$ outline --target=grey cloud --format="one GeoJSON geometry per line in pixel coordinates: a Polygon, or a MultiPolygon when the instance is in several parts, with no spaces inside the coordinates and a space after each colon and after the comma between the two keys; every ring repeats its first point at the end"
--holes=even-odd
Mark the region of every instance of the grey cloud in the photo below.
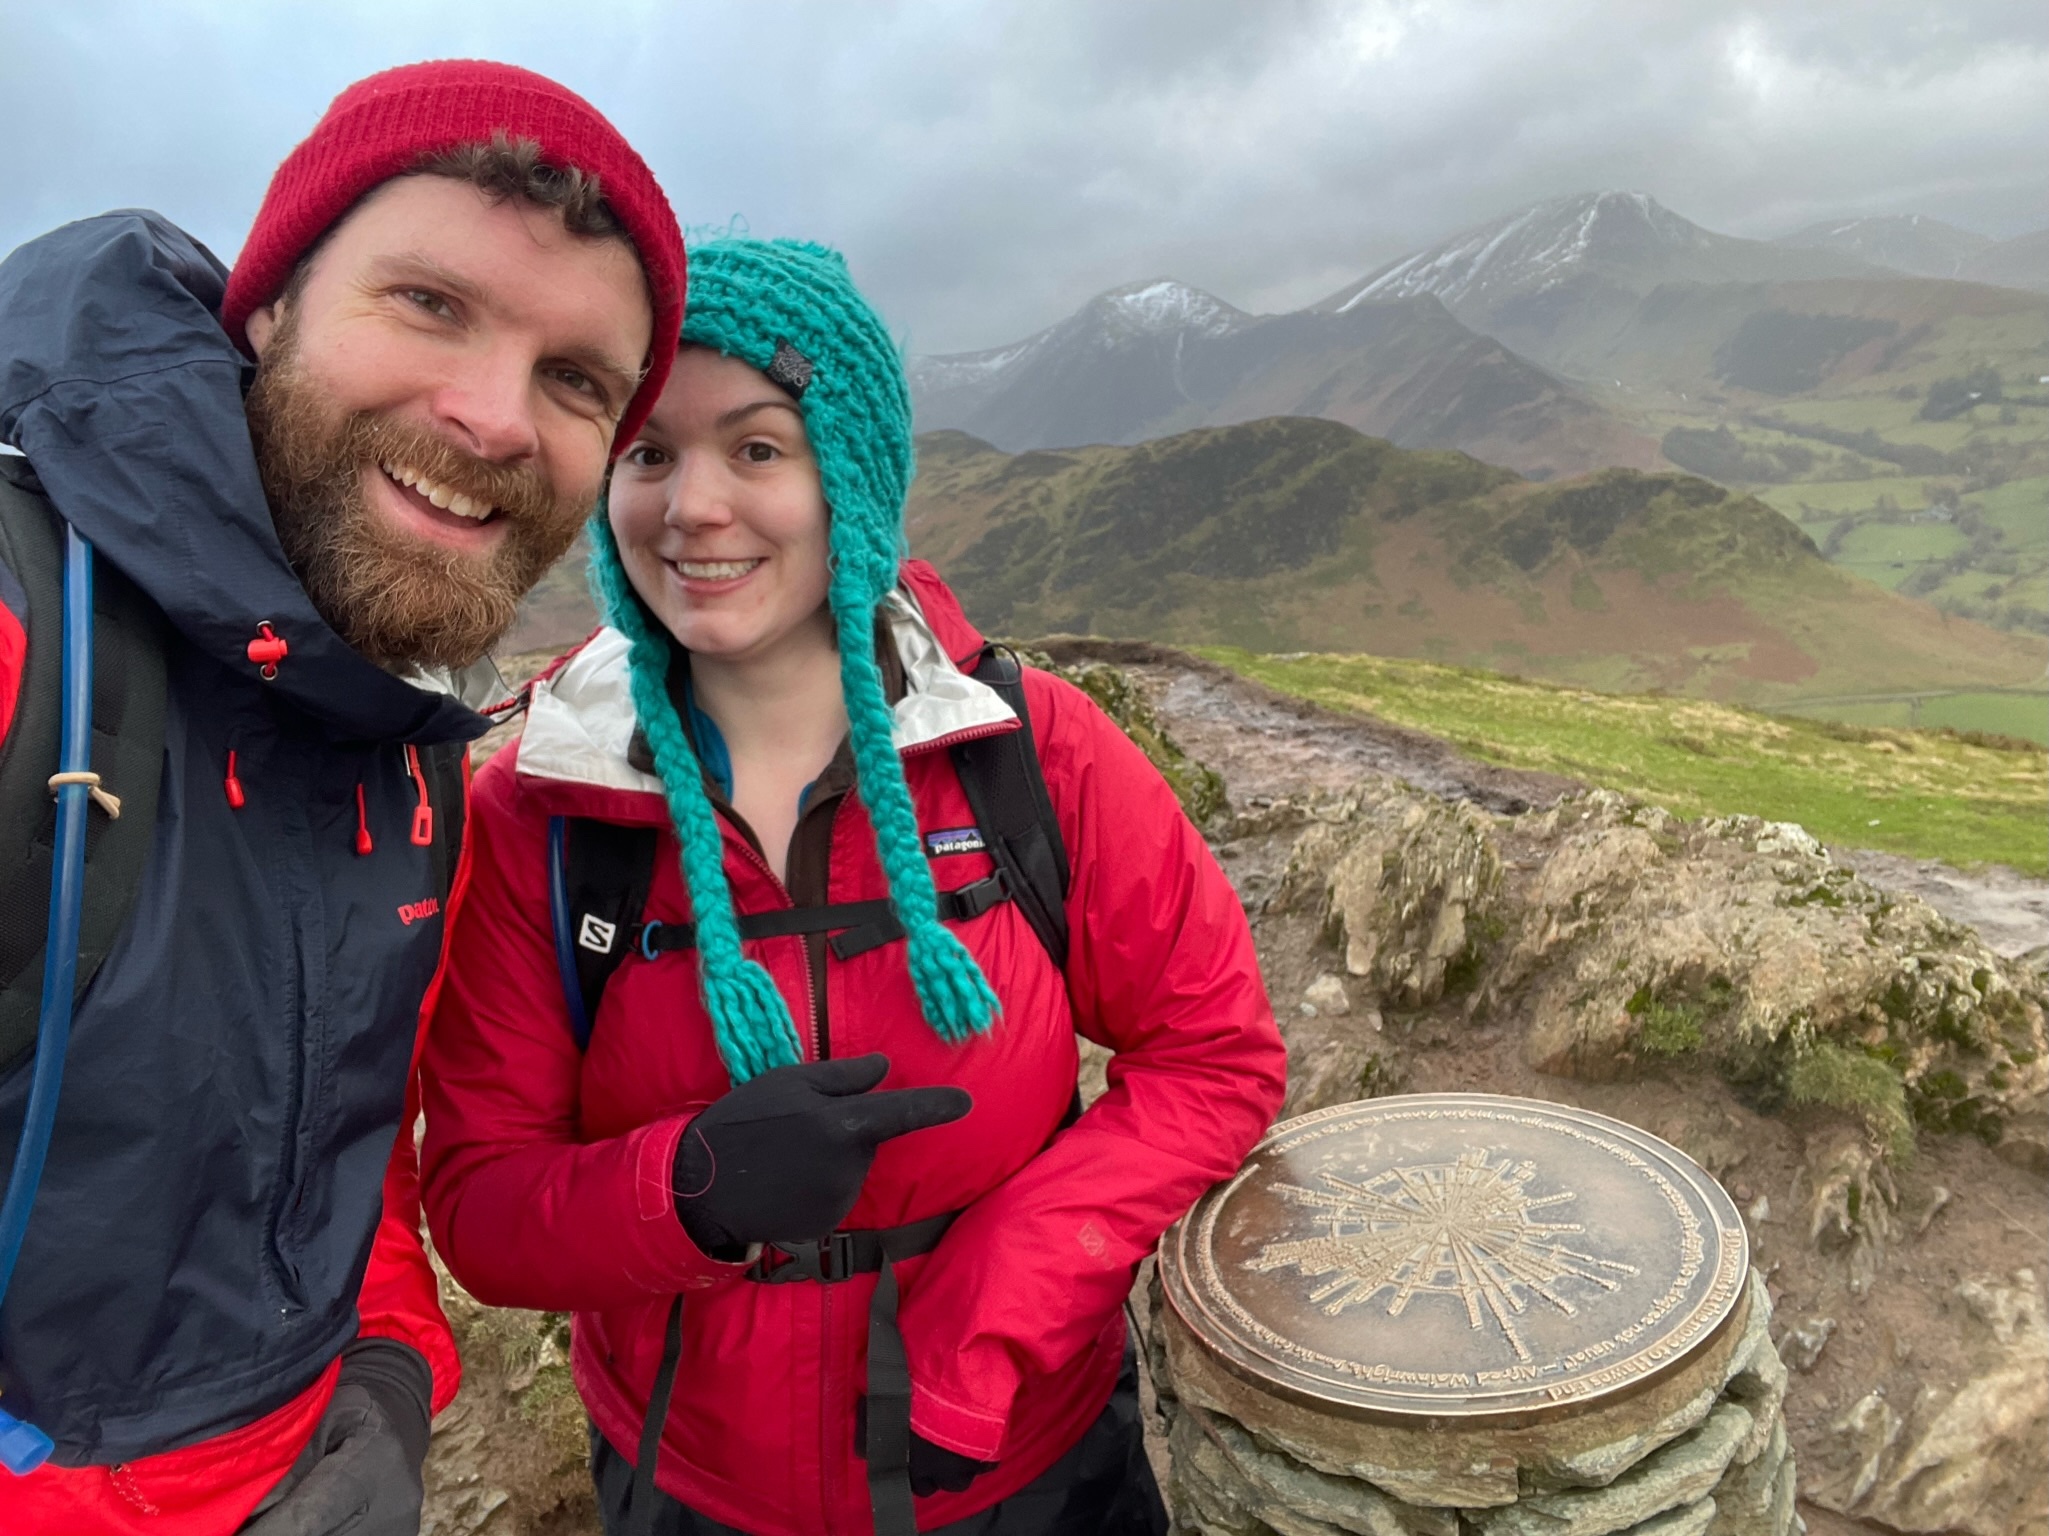
{"type": "Polygon", "coordinates": [[[2049,168],[2029,146],[2049,141],[2049,15],[2036,3],[1911,4],[1882,0],[1730,8],[1722,3],[1336,3],[1325,0],[1063,0],[997,4],[758,0],[754,4],[385,3],[302,9],[248,4],[88,3],[59,7],[0,0],[0,130],[13,168],[0,186],[0,250],[59,219],[121,203],[149,202],[232,252],[274,165],[341,85],[399,58],[485,53],[552,73],[601,104],[648,155],[686,222],[722,223],[737,212],[756,230],[839,243],[892,321],[921,352],[995,345],[1053,321],[1100,288],[1149,275],[1176,275],[1251,310],[1309,302],[1399,252],[1537,198],[1604,186],[1641,189],[1710,227],[1763,238],[1833,215],[1916,210],[2002,236],[2043,223],[2049,168]]]}

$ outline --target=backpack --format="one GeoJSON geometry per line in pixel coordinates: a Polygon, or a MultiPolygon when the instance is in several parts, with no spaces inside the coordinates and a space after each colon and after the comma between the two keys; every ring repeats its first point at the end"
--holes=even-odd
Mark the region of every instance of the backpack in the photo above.
{"type": "MultiPolygon", "coordinates": [[[[27,615],[27,656],[13,720],[0,744],[0,825],[9,831],[0,856],[0,1074],[25,1061],[37,1040],[58,809],[48,781],[58,767],[63,663],[65,528],[25,458],[0,457],[0,581],[10,572],[19,581],[27,615]]],[[[161,777],[166,703],[164,620],[154,604],[112,565],[99,560],[94,562],[91,671],[92,765],[122,804],[118,819],[95,813],[87,822],[84,891],[73,1000],[82,995],[125,923],[152,843],[161,777]]]]}
{"type": "MultiPolygon", "coordinates": [[[[1064,905],[1071,877],[1065,847],[1041,769],[1024,694],[1022,666],[1011,651],[986,645],[969,675],[994,690],[1015,713],[1022,728],[957,744],[949,749],[983,841],[997,868],[993,875],[956,890],[940,892],[939,914],[943,920],[964,920],[1014,900],[1055,966],[1064,972],[1070,943],[1064,905]]],[[[548,839],[550,908],[558,969],[573,1034],[580,1049],[586,1048],[606,983],[631,952],[646,960],[693,946],[692,924],[647,922],[643,915],[654,871],[658,829],[617,825],[589,818],[552,816],[548,839]]],[[[880,900],[739,915],[742,939],[823,932],[842,961],[904,935],[891,902],[880,900]]]]}

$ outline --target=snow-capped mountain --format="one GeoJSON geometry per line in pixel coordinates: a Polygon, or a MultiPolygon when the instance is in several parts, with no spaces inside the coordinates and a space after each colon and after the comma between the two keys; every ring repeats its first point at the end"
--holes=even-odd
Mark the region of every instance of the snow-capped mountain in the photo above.
{"type": "Polygon", "coordinates": [[[1667,281],[1726,282],[1871,275],[1871,267],[1856,258],[1829,251],[1809,252],[1715,233],[1689,221],[1643,193],[1610,191],[1553,199],[1504,216],[1383,267],[1313,307],[1337,313],[1359,303],[1425,293],[1435,295],[1462,318],[1490,313],[1596,275],[1640,292],[1667,281]]]}
{"type": "Polygon", "coordinates": [[[1894,215],[1819,222],[1777,242],[1786,247],[1835,251],[1910,275],[1949,279],[1964,277],[1971,259],[1995,243],[1988,237],[1921,215],[1894,215]]]}
{"type": "Polygon", "coordinates": [[[1252,316],[1184,283],[1154,280],[1109,290],[1054,326],[1009,346],[974,353],[913,359],[910,368],[919,431],[958,428],[1011,452],[1096,442],[1131,443],[1187,429],[1278,415],[1322,415],[1408,447],[1454,447],[1534,475],[1572,473],[1609,463],[1655,464],[1655,445],[1588,403],[1575,389],[1463,326],[1433,297],[1362,306],[1350,313],[1252,316]]]}
{"type": "Polygon", "coordinates": [[[1034,360],[1076,352],[1104,354],[1133,349],[1149,350],[1162,341],[1173,344],[1187,338],[1225,335],[1253,318],[1207,293],[1170,279],[1160,278],[1127,285],[1100,294],[1073,315],[1022,341],[978,352],[915,358],[909,366],[914,390],[930,395],[987,392],[1031,366],[1034,360]]]}

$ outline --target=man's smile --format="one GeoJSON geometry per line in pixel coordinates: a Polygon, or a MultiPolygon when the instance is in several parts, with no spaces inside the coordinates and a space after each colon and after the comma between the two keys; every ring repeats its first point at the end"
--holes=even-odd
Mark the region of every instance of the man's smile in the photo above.
{"type": "Polygon", "coordinates": [[[409,502],[426,504],[428,509],[445,512],[478,524],[490,522],[499,515],[499,509],[433,481],[408,466],[387,461],[380,465],[383,473],[409,502]]]}

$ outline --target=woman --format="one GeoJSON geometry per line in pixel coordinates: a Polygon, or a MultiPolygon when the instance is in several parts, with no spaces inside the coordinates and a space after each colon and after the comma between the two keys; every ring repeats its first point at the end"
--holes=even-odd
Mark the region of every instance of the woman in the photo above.
{"type": "Polygon", "coordinates": [[[1165,1522],[1143,1453],[1122,1306],[1138,1261],[1203,1189],[1234,1171],[1279,1106],[1285,1064],[1240,904],[1163,780],[1085,696],[1049,674],[1024,675],[1029,726],[1069,864],[1065,974],[995,873],[950,746],[1024,728],[1001,694],[970,676],[984,645],[929,566],[900,560],[902,509],[912,470],[908,391],[894,345],[832,251],[787,242],[721,241],[693,250],[691,303],[671,384],[615,472],[591,555],[610,624],[536,683],[523,739],[477,775],[472,860],[426,1056],[425,1196],[434,1239],[457,1279],[488,1304],[574,1311],[573,1374],[593,1422],[593,1467],[608,1531],[725,1532],[1161,1532],[1165,1522]],[[630,849],[636,836],[654,850],[645,893],[609,922],[586,912],[560,958],[551,916],[551,848],[630,849]],[[1115,1050],[1107,1093],[1075,1120],[1076,1031],[1115,1050]],[[632,942],[589,1012],[567,969],[632,942]]]}

